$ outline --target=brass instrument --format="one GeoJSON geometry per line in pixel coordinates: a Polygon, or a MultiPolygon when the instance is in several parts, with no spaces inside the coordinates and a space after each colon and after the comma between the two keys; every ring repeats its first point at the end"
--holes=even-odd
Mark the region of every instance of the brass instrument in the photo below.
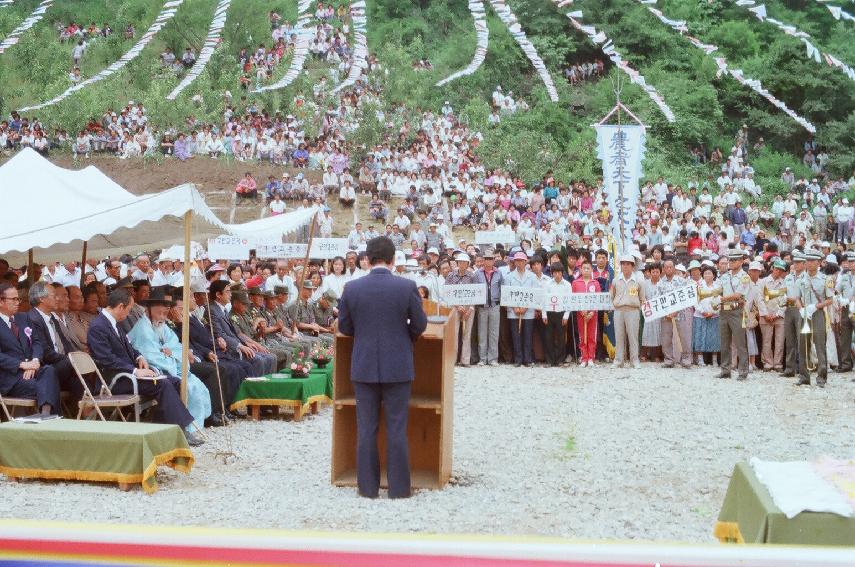
{"type": "MultiPolygon", "coordinates": [[[[805,358],[805,366],[808,372],[815,371],[817,366],[816,361],[811,365],[813,337],[813,333],[811,323],[807,314],[807,302],[804,291],[804,287],[802,285],[802,295],[803,307],[802,311],[803,325],[799,335],[802,335],[805,341],[805,351],[803,354],[805,358]]],[[[808,281],[808,286],[811,286],[810,281],[808,281]]]]}
{"type": "MultiPolygon", "coordinates": [[[[698,292],[699,300],[703,300],[712,297],[719,297],[723,295],[723,289],[719,287],[709,290],[703,289],[699,289],[698,292]]],[[[720,300],[719,302],[714,302],[711,308],[715,311],[720,310],[721,306],[720,300]]]]}

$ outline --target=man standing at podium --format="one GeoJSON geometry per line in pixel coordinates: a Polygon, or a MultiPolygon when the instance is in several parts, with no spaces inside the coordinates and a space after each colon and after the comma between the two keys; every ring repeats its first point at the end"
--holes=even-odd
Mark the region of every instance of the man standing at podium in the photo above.
{"type": "Polygon", "coordinates": [[[390,499],[410,497],[411,489],[407,432],[408,408],[412,382],[415,376],[413,353],[413,343],[426,329],[427,321],[416,285],[412,280],[393,276],[395,245],[388,237],[381,236],[368,241],[366,250],[372,269],[365,277],[350,281],[344,289],[339,305],[339,332],[354,337],[351,368],[351,379],[355,389],[357,424],[357,481],[359,494],[364,497],[377,498],[380,484],[380,462],[377,441],[381,402],[384,410],[387,440],[387,475],[390,499]]]}

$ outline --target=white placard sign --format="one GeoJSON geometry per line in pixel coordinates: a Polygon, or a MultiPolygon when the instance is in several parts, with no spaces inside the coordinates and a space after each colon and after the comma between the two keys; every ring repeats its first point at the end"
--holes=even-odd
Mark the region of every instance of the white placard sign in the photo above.
{"type": "Polygon", "coordinates": [[[697,286],[693,283],[646,301],[641,304],[641,309],[644,316],[645,320],[655,320],[690,307],[697,305],[698,301],[697,286]]]}
{"type": "Polygon", "coordinates": [[[208,240],[208,255],[211,260],[249,260],[250,245],[249,241],[244,237],[222,235],[208,240]]]}
{"type": "Polygon", "coordinates": [[[476,231],[475,238],[475,243],[481,245],[517,243],[518,239],[517,234],[511,231],[476,231]]]}
{"type": "Polygon", "coordinates": [[[512,286],[501,286],[501,306],[510,307],[518,307],[530,309],[541,309],[543,305],[545,292],[542,288],[536,287],[536,288],[512,286]]]}
{"type": "Polygon", "coordinates": [[[441,292],[442,302],[451,306],[459,306],[482,305],[486,304],[486,284],[482,283],[477,283],[473,284],[461,284],[445,285],[441,286],[441,292]]]}
{"type": "Polygon", "coordinates": [[[611,299],[610,294],[606,292],[590,293],[576,293],[568,292],[560,294],[545,294],[543,310],[551,312],[574,311],[609,311],[613,309],[613,305],[611,299]]]}
{"type": "Polygon", "coordinates": [[[256,257],[263,259],[301,258],[305,257],[307,244],[299,243],[272,243],[270,244],[260,244],[256,249],[256,257]]]}
{"type": "Polygon", "coordinates": [[[315,238],[312,242],[312,248],[310,254],[310,258],[321,259],[331,259],[339,256],[344,257],[349,250],[347,238],[315,238]]]}
{"type": "MultiPolygon", "coordinates": [[[[256,256],[260,258],[302,258],[306,257],[307,243],[271,243],[269,244],[261,244],[256,249],[256,256]]],[[[348,243],[346,238],[317,238],[312,240],[312,250],[309,256],[314,259],[331,259],[339,256],[344,257],[348,251],[348,243]]]]}

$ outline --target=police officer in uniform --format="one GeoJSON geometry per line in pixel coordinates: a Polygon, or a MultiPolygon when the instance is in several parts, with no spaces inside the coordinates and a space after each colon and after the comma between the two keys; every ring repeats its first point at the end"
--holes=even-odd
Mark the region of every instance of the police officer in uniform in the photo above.
{"type": "MultiPolygon", "coordinates": [[[[826,346],[826,315],[824,310],[833,303],[833,280],[819,271],[819,264],[823,257],[819,250],[805,250],[806,268],[799,281],[800,296],[798,306],[809,320],[816,353],[817,386],[824,388],[826,383],[828,370],[826,346]]],[[[808,364],[811,353],[807,334],[799,334],[799,378],[797,385],[810,385],[810,376],[808,368],[808,364]]]]}
{"type": "Polygon", "coordinates": [[[855,274],[853,274],[853,267],[855,260],[855,252],[846,252],[845,259],[849,268],[847,272],[841,274],[838,278],[835,289],[840,310],[840,316],[839,333],[837,337],[837,348],[839,363],[838,372],[850,372],[853,368],[853,361],[851,344],[853,329],[853,323],[849,316],[849,305],[855,294],[855,274]]]}
{"type": "Polygon", "coordinates": [[[784,319],[785,345],[785,367],[781,377],[792,377],[796,376],[798,357],[803,356],[798,353],[799,335],[802,324],[801,312],[797,305],[800,293],[798,284],[805,267],[805,259],[800,251],[794,250],[792,254],[793,266],[793,272],[784,277],[784,284],[787,298],[784,319]]]}
{"type": "Polygon", "coordinates": [[[747,337],[744,321],[744,309],[746,297],[750,286],[750,277],[742,268],[744,253],[740,250],[731,250],[728,255],[729,271],[719,277],[718,282],[722,289],[721,306],[721,314],[719,319],[721,352],[721,371],[718,378],[731,378],[731,342],[735,345],[738,364],[738,380],[745,380],[748,376],[748,360],[747,337]]]}

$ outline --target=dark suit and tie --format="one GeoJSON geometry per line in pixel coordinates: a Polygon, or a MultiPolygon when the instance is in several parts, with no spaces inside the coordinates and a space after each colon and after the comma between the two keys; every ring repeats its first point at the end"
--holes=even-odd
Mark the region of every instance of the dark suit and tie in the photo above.
{"type": "MultiPolygon", "coordinates": [[[[228,354],[235,358],[241,358],[237,347],[243,344],[236,329],[230,320],[223,307],[215,302],[212,302],[206,309],[207,315],[212,324],[216,338],[222,338],[226,341],[228,354]]],[[[245,359],[252,365],[252,376],[262,376],[276,371],[276,359],[275,355],[269,355],[265,353],[256,353],[256,357],[245,359]]]]}
{"type": "Polygon", "coordinates": [[[50,406],[52,413],[59,413],[60,388],[53,367],[42,363],[43,347],[31,326],[27,325],[21,326],[14,319],[3,316],[0,326],[0,394],[12,397],[17,397],[36,400],[38,409],[46,404],[50,406]],[[39,359],[41,366],[30,380],[24,380],[24,370],[20,369],[21,362],[34,360],[39,359]]]}
{"type": "Polygon", "coordinates": [[[411,488],[407,433],[408,407],[412,382],[415,376],[413,353],[413,342],[426,330],[427,322],[415,282],[395,276],[385,267],[375,267],[367,276],[347,283],[339,304],[339,332],[354,337],[351,366],[351,379],[355,388],[357,421],[357,479],[360,495],[373,498],[377,496],[380,482],[380,464],[377,443],[380,409],[382,402],[387,434],[387,474],[390,498],[409,496],[411,488]]]}
{"type": "MultiPolygon", "coordinates": [[[[109,384],[110,380],[118,373],[134,373],[140,353],[133,348],[124,332],[120,327],[116,329],[104,313],[100,313],[91,322],[88,333],[87,340],[91,356],[109,384]]],[[[142,378],[138,380],[140,395],[155,398],[159,404],[155,407],[162,415],[162,421],[186,428],[194,420],[180,398],[180,379],[170,376],[163,380],[154,381],[142,378]]],[[[132,394],[132,382],[127,379],[120,379],[110,390],[115,394],[132,394]]]]}
{"type": "Polygon", "coordinates": [[[37,308],[32,308],[29,312],[16,314],[15,319],[20,328],[30,326],[33,330],[33,337],[42,347],[42,364],[52,366],[54,370],[61,389],[70,392],[74,404],[83,397],[83,389],[66,353],[76,350],[62,333],[61,326],[53,314],[48,315],[52,329],[48,329],[45,318],[37,308]],[[53,342],[55,336],[57,343],[53,342]]]}

